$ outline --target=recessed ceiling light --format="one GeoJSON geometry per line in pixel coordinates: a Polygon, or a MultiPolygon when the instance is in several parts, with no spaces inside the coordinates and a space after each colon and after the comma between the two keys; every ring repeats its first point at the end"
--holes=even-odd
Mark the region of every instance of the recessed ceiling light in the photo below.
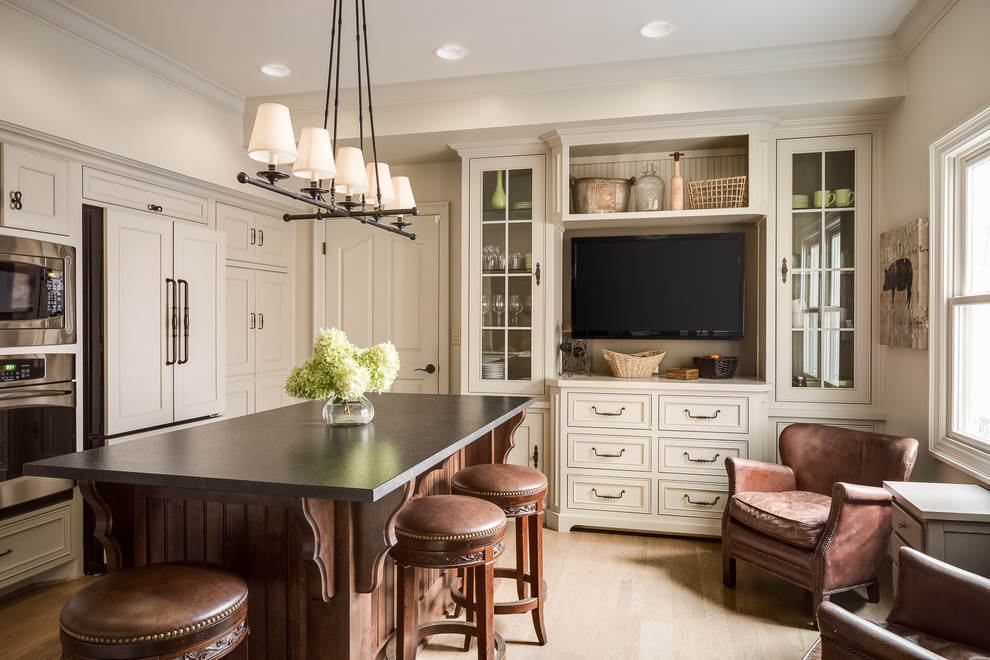
{"type": "Polygon", "coordinates": [[[275,77],[283,77],[287,76],[291,73],[291,69],[289,67],[279,64],[267,64],[259,67],[260,71],[267,75],[275,77]]]}
{"type": "Polygon", "coordinates": [[[672,33],[677,28],[674,24],[664,21],[652,21],[641,26],[638,31],[640,35],[649,38],[658,38],[666,36],[672,33]]]}
{"type": "Polygon", "coordinates": [[[447,45],[434,49],[433,54],[439,58],[449,60],[455,60],[462,59],[466,54],[466,50],[460,46],[454,45],[447,45]]]}

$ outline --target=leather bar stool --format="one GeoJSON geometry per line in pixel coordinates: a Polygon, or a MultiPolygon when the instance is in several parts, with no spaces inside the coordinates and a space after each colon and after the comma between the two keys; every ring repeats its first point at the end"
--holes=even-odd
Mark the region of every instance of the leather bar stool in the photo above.
{"type": "MultiPolygon", "coordinates": [[[[451,481],[451,493],[479,498],[501,507],[507,518],[516,518],[516,559],[514,568],[500,567],[495,570],[495,577],[514,579],[517,586],[517,601],[495,603],[495,614],[516,614],[530,611],[539,644],[546,645],[547,637],[543,615],[545,596],[543,584],[542,531],[548,483],[546,477],[538,470],[523,466],[504,464],[483,464],[464,468],[455,473],[451,481]]],[[[472,599],[470,582],[465,581],[464,593],[454,590],[451,595],[456,604],[463,605],[472,599]]]]}
{"type": "Polygon", "coordinates": [[[149,564],[148,565],[108,574],[72,596],[62,608],[59,622],[63,660],[118,660],[192,658],[220,658],[233,652],[247,637],[247,585],[242,578],[212,565],[197,563],[149,564]]]}
{"type": "Polygon", "coordinates": [[[455,495],[435,495],[412,500],[405,504],[396,516],[394,527],[396,542],[388,549],[397,569],[397,593],[396,632],[386,649],[387,657],[411,660],[416,657],[420,639],[435,634],[465,634],[468,646],[472,636],[478,639],[478,660],[493,660],[504,657],[506,643],[494,630],[494,563],[504,549],[503,541],[506,519],[499,507],[479,499],[455,495]],[[478,595],[476,602],[471,604],[476,621],[434,621],[421,626],[417,625],[419,596],[415,568],[434,569],[464,569],[468,581],[472,582],[478,595]]]}

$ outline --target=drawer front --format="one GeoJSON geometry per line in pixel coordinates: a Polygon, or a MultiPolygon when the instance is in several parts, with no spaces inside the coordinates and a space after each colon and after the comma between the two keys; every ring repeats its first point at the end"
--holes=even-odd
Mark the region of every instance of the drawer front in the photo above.
{"type": "Polygon", "coordinates": [[[892,507],[892,511],[891,515],[893,532],[898,536],[909,546],[922,552],[926,551],[924,540],[924,529],[921,523],[915,519],[895,502],[892,507]]]}
{"type": "Polygon", "coordinates": [[[0,581],[15,577],[19,574],[58,558],[69,556],[71,551],[69,517],[69,506],[22,520],[0,528],[0,581]]]}
{"type": "Polygon", "coordinates": [[[661,472],[703,474],[709,474],[714,477],[727,478],[725,463],[726,457],[748,458],[748,442],[669,439],[662,439],[660,440],[661,472]]]}
{"type": "Polygon", "coordinates": [[[724,433],[749,433],[749,399],[744,397],[704,397],[660,396],[660,430],[717,432],[724,433]]]}
{"type": "Polygon", "coordinates": [[[664,514],[699,517],[714,518],[721,517],[728,499],[728,485],[702,483],[693,483],[666,481],[661,480],[659,484],[660,497],[659,501],[660,513],[664,514]]]}
{"type": "Polygon", "coordinates": [[[188,220],[204,224],[208,224],[208,202],[206,198],[121,176],[84,167],[83,196],[88,199],[155,213],[161,215],[188,220]]]}
{"type": "Polygon", "coordinates": [[[645,479],[604,477],[581,475],[568,475],[568,502],[570,507],[580,509],[591,509],[615,512],[650,514],[651,494],[651,479],[645,479]]]}
{"type": "Polygon", "coordinates": [[[608,394],[586,393],[568,393],[568,422],[569,426],[633,429],[650,429],[652,425],[651,394],[608,394]]]}
{"type": "Polygon", "coordinates": [[[599,469],[613,469],[647,471],[652,470],[651,449],[651,436],[600,435],[571,433],[567,437],[570,451],[568,465],[572,467],[599,469]]]}

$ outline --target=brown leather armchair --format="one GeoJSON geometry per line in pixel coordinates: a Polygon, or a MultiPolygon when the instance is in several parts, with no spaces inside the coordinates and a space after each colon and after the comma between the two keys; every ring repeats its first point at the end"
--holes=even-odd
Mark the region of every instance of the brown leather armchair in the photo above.
{"type": "Polygon", "coordinates": [[[812,591],[815,611],[831,594],[865,586],[871,602],[879,601],[879,577],[891,531],[891,495],[881,487],[884,480],[908,480],[916,459],[918,443],[916,439],[815,424],[793,424],[785,428],[779,439],[781,465],[728,457],[729,499],[722,518],[723,581],[726,587],[735,587],[737,559],[812,591]]]}
{"type": "Polygon", "coordinates": [[[925,660],[936,659],[971,660],[990,658],[990,629],[987,618],[990,607],[990,580],[973,574],[930,557],[908,547],[901,547],[899,553],[899,572],[893,608],[884,621],[859,617],[832,603],[824,602],[818,610],[820,639],[807,655],[805,660],[837,660],[869,658],[879,660],[925,660]]]}

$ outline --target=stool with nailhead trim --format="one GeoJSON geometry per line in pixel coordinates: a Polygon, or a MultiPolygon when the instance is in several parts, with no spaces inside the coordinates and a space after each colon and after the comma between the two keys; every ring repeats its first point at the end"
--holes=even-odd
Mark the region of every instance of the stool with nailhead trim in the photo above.
{"type": "MultiPolygon", "coordinates": [[[[516,520],[516,562],[514,568],[496,567],[495,577],[511,578],[516,581],[518,601],[495,602],[495,615],[531,612],[539,645],[548,643],[543,615],[545,596],[543,584],[542,528],[548,484],[545,475],[534,468],[508,464],[482,464],[464,468],[455,473],[451,480],[451,493],[479,498],[499,506],[506,516],[516,520]],[[525,594],[529,584],[529,596],[525,594]]],[[[451,594],[455,604],[462,606],[473,598],[470,582],[465,582],[463,592],[454,589],[451,594]]]]}
{"type": "Polygon", "coordinates": [[[421,639],[435,634],[465,634],[467,646],[473,636],[478,639],[478,660],[493,660],[504,657],[505,644],[500,635],[494,632],[494,563],[502,552],[506,518],[499,507],[480,499],[455,495],[434,495],[411,500],[404,505],[396,516],[394,527],[396,541],[388,550],[396,565],[397,584],[396,633],[385,649],[388,659],[413,660],[416,656],[421,639]],[[417,590],[416,568],[433,569],[462,569],[478,595],[476,601],[468,605],[474,622],[441,620],[418,625],[419,594],[417,590]]]}
{"type": "Polygon", "coordinates": [[[203,563],[167,563],[148,565],[108,574],[72,596],[62,608],[59,621],[63,660],[158,660],[192,658],[213,660],[232,653],[247,637],[247,585],[243,579],[218,567],[203,563]]]}

